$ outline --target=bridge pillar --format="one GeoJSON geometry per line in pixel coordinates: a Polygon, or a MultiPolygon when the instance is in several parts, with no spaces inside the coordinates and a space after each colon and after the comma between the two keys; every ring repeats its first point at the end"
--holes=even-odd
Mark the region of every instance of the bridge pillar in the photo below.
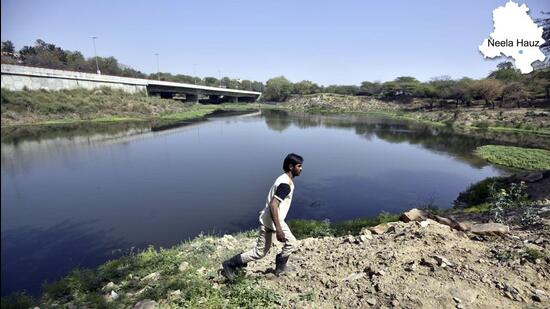
{"type": "Polygon", "coordinates": [[[186,94],[186,102],[191,102],[198,103],[198,97],[199,99],[198,95],[194,94],[186,94]]]}
{"type": "Polygon", "coordinates": [[[238,97],[228,97],[229,102],[234,103],[238,103],[239,101],[238,102],[238,97]]]}

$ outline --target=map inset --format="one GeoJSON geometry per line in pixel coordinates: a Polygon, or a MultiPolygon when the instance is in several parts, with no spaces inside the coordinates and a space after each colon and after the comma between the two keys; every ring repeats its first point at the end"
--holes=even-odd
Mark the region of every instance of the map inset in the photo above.
{"type": "Polygon", "coordinates": [[[480,52],[487,58],[491,58],[505,56],[513,58],[515,62],[515,66],[524,74],[531,72],[533,70],[532,63],[536,61],[543,61],[545,57],[540,48],[545,41],[542,37],[543,28],[538,26],[531,18],[528,14],[529,8],[524,4],[520,5],[510,0],[506,5],[496,8],[493,12],[494,32],[491,33],[489,38],[485,39],[479,47],[480,52]]]}

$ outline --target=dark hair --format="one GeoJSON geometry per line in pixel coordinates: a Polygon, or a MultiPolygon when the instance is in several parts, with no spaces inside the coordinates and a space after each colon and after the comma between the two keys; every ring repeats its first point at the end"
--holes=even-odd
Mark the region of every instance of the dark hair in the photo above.
{"type": "Polygon", "coordinates": [[[286,172],[290,171],[289,166],[289,165],[293,165],[301,164],[303,163],[303,159],[302,156],[299,155],[294,153],[289,153],[284,160],[283,166],[283,170],[286,172]]]}

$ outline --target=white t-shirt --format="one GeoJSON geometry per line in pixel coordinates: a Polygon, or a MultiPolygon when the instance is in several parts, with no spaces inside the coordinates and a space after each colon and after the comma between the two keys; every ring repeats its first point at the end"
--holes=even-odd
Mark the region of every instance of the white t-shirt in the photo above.
{"type": "Polygon", "coordinates": [[[276,230],[275,225],[271,216],[271,212],[269,208],[269,205],[273,198],[276,198],[280,201],[278,209],[279,221],[283,222],[289,210],[292,199],[293,192],[294,186],[293,182],[286,173],[280,176],[276,179],[269,192],[266,200],[266,204],[264,208],[260,213],[259,220],[261,224],[270,229],[276,230]]]}

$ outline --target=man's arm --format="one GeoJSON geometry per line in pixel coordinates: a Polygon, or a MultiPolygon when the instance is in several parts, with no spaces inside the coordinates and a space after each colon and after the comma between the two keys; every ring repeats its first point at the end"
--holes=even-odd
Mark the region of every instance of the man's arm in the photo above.
{"type": "Polygon", "coordinates": [[[276,236],[278,241],[282,242],[286,242],[286,239],[282,230],[279,218],[278,211],[279,206],[280,202],[277,198],[273,197],[269,205],[270,213],[271,211],[271,216],[276,228],[276,236]]]}

